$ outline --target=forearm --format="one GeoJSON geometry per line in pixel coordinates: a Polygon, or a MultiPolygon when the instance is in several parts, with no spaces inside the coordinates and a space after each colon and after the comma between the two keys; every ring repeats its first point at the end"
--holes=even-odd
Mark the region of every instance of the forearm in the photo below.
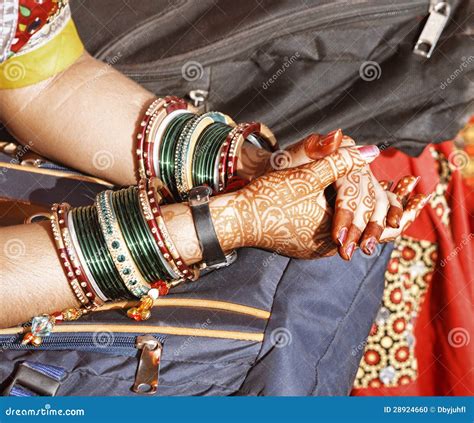
{"type": "Polygon", "coordinates": [[[111,181],[120,185],[128,185],[136,182],[135,165],[135,137],[137,126],[144,110],[154,96],[149,92],[108,65],[95,60],[85,52],[76,62],[65,71],[50,79],[31,86],[12,90],[0,90],[0,118],[15,137],[23,143],[29,143],[33,150],[53,160],[79,170],[111,181]]]}
{"type": "MultiPolygon", "coordinates": [[[[47,314],[79,305],[69,285],[60,263],[52,236],[49,221],[37,224],[23,225],[0,228],[0,249],[5,253],[0,256],[0,269],[2,269],[0,280],[0,327],[9,327],[28,320],[34,315],[47,314]]],[[[189,207],[185,203],[163,206],[162,210],[167,227],[179,253],[188,265],[199,262],[202,258],[189,207]]],[[[235,216],[231,204],[233,194],[228,194],[211,200],[210,208],[219,241],[224,250],[228,251],[239,247],[236,240],[229,231],[229,227],[235,226],[235,216]]]]}

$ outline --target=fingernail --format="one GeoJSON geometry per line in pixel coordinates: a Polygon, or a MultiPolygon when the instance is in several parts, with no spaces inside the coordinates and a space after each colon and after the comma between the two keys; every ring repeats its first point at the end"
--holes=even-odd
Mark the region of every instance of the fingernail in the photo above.
{"type": "Polygon", "coordinates": [[[421,179],[421,177],[419,176],[415,178],[411,184],[409,184],[407,188],[408,192],[411,192],[417,185],[421,179]]]}
{"type": "Polygon", "coordinates": [[[324,136],[320,139],[319,144],[322,146],[326,146],[331,144],[337,139],[342,138],[342,131],[343,130],[339,129],[330,132],[324,136]]]}
{"type": "Polygon", "coordinates": [[[378,147],[374,145],[367,145],[358,148],[361,156],[364,160],[368,160],[376,158],[380,153],[380,151],[378,147]]]}
{"type": "Polygon", "coordinates": [[[313,133],[306,137],[304,141],[304,145],[305,151],[308,156],[310,156],[315,152],[317,151],[319,144],[320,139],[320,135],[318,134],[313,133]]]}
{"type": "Polygon", "coordinates": [[[341,246],[343,245],[346,239],[348,231],[348,229],[344,227],[338,233],[337,238],[341,246]]]}
{"type": "Polygon", "coordinates": [[[371,255],[374,253],[376,246],[376,241],[375,237],[370,237],[366,242],[366,243],[363,250],[365,254],[370,256],[371,255]]]}
{"type": "Polygon", "coordinates": [[[351,259],[354,252],[355,247],[355,243],[353,242],[348,245],[348,246],[345,250],[347,257],[348,255],[349,260],[351,259]]]}

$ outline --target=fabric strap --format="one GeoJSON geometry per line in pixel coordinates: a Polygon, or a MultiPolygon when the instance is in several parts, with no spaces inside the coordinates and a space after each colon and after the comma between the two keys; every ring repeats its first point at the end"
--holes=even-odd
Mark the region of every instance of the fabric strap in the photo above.
{"type": "Polygon", "coordinates": [[[42,363],[26,361],[20,364],[13,377],[13,380],[6,390],[4,394],[6,396],[28,397],[33,396],[54,396],[66,374],[66,370],[61,367],[43,364],[42,363]]]}

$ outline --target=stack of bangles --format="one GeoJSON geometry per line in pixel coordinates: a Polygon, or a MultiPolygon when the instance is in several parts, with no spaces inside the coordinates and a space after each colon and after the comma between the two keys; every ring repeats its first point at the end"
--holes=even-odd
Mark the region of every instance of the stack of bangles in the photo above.
{"type": "Polygon", "coordinates": [[[52,314],[32,317],[31,330],[23,337],[23,344],[40,345],[43,338],[51,333],[56,323],[77,319],[108,301],[138,298],[140,303],[126,312],[130,318],[139,321],[148,319],[155,300],[183,281],[198,279],[201,265],[188,266],[181,257],[170,236],[161,213],[160,204],[186,200],[189,189],[201,185],[208,185],[215,194],[225,192],[236,178],[237,164],[244,142],[273,151],[278,148],[275,138],[266,126],[255,122],[236,125],[230,117],[215,111],[196,116],[185,101],[176,97],[167,97],[153,101],[140,125],[137,150],[140,179],[138,185],[116,191],[109,190],[98,194],[93,206],[74,208],[65,203],[53,205],[50,220],[58,255],[70,286],[80,306],[52,314]]]}
{"type": "Polygon", "coordinates": [[[215,194],[225,192],[237,176],[237,165],[245,140],[258,148],[274,151],[278,149],[276,140],[272,132],[265,125],[256,122],[237,124],[228,116],[219,112],[209,112],[199,115],[193,113],[191,106],[183,99],[171,96],[157,99],[149,106],[141,123],[141,129],[137,136],[138,171],[141,178],[158,177],[163,183],[163,196],[167,202],[177,202],[185,200],[190,189],[196,186],[205,185],[209,186],[215,194]]]}

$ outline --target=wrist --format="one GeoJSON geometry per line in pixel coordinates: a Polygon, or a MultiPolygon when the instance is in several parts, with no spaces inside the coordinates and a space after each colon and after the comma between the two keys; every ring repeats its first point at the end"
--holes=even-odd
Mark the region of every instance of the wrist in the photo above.
{"type": "Polygon", "coordinates": [[[250,181],[262,175],[271,169],[271,153],[265,149],[260,149],[249,143],[245,143],[242,147],[241,156],[237,166],[237,175],[242,178],[250,181]]]}

